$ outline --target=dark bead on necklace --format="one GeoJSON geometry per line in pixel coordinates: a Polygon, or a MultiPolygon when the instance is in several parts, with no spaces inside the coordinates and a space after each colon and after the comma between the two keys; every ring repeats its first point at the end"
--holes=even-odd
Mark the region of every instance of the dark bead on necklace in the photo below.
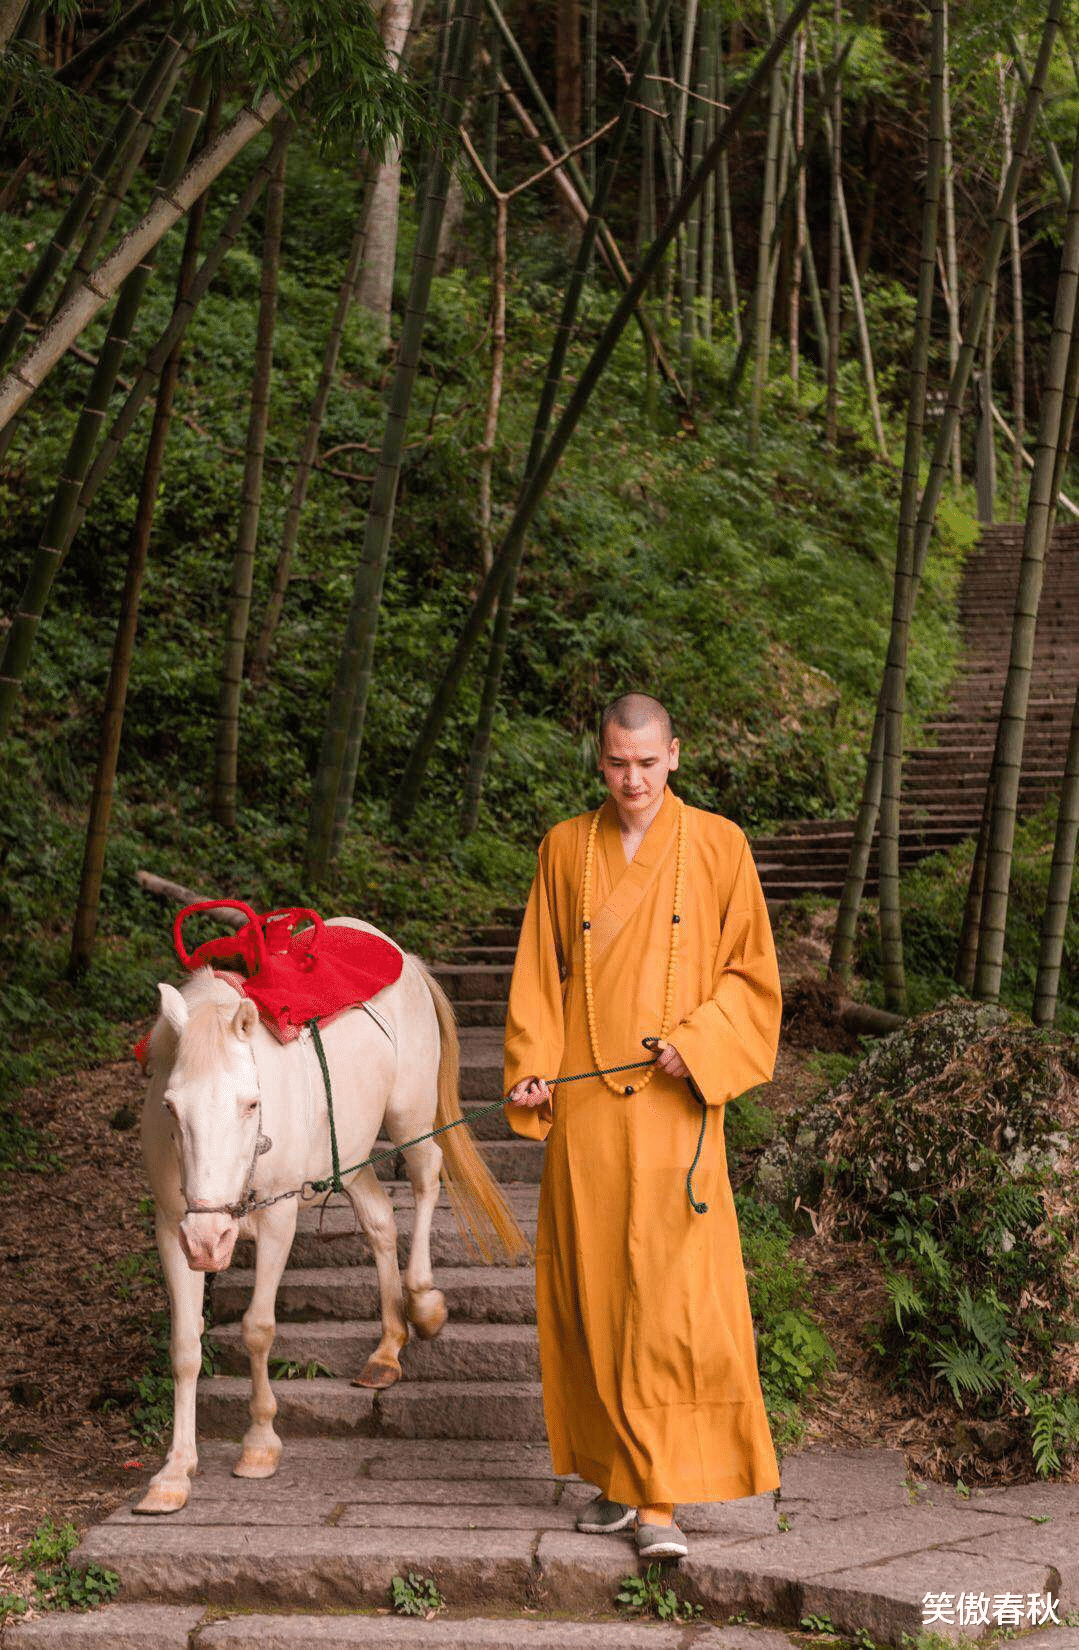
{"type": "Polygon", "coordinates": [[[624,1089],[624,1092],[626,1096],[633,1094],[634,1089],[632,1084],[627,1084],[624,1089]]]}
{"type": "Polygon", "coordinates": [[[590,930],[591,926],[590,921],[583,921],[582,926],[583,930],[590,930]]]}

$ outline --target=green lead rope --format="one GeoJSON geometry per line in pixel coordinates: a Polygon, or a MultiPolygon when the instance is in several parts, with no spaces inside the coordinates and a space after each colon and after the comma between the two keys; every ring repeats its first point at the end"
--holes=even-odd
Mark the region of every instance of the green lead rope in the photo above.
{"type": "MultiPolygon", "coordinates": [[[[326,1097],[330,1136],[332,1171],[330,1177],[305,1183],[315,1192],[346,1193],[342,1175],[351,1175],[366,1167],[396,1156],[410,1146],[421,1143],[474,1118],[504,1108],[508,1098],[479,1107],[470,1108],[470,1116],[459,1118],[392,1148],[372,1154],[360,1163],[341,1171],[329,1068],[317,1020],[312,1019],[305,1023],[311,1035],[323,1078],[326,1097]]],[[[708,1205],[695,1200],[691,1179],[699,1162],[703,1147],[707,1120],[707,1107],[694,1085],[690,1082],[690,1089],[702,1109],[701,1126],[695,1155],[686,1179],[687,1192],[692,1209],[699,1214],[707,1213],[708,1205]]],[[[561,1084],[646,1067],[654,1063],[654,1057],[650,1060],[642,1060],[599,1070],[592,1070],[550,1080],[561,1084]]],[[[646,1047],[656,1041],[645,1038],[646,1047]]]]}

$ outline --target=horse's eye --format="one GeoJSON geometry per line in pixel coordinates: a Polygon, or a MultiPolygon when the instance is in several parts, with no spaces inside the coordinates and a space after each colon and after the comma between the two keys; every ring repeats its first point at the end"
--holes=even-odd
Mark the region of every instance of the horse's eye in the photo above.
{"type": "Polygon", "coordinates": [[[244,1116],[252,1116],[256,1111],[258,1107],[258,1097],[256,1096],[244,1102],[244,1116]]]}
{"type": "Polygon", "coordinates": [[[174,1100],[170,1095],[166,1094],[163,1098],[162,1103],[165,1109],[174,1116],[177,1116],[176,1106],[174,1100]]]}

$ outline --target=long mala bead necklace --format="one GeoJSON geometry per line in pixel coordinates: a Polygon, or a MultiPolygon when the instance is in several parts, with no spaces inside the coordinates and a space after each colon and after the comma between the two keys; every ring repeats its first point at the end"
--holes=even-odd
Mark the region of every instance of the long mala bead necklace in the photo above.
{"type": "MultiPolygon", "coordinates": [[[[603,1069],[605,1063],[600,1053],[596,1025],[592,971],[592,940],[591,931],[594,853],[600,813],[597,809],[591,824],[584,862],[582,924],[586,1010],[591,1052],[595,1066],[612,1092],[627,1096],[639,1092],[651,1081],[656,1069],[654,1063],[636,1083],[622,1084],[613,1080],[603,1069]]],[[[665,1042],[672,1025],[686,869],[686,823],[685,806],[680,798],[674,797],[678,811],[678,831],[674,898],[668,954],[663,1019],[658,1039],[665,1042]]]]}

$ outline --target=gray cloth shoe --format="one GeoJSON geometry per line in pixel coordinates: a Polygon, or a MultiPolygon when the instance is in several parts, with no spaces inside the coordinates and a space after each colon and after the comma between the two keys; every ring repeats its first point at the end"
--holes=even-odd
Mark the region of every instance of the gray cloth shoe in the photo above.
{"type": "Polygon", "coordinates": [[[636,1515],[635,1507],[610,1500],[600,1492],[587,1506],[575,1522],[578,1532],[603,1534],[621,1531],[629,1527],[636,1515]]]}
{"type": "Polygon", "coordinates": [[[685,1536],[675,1522],[668,1525],[638,1524],[635,1531],[636,1543],[639,1556],[648,1560],[685,1557],[689,1551],[685,1536]]]}

